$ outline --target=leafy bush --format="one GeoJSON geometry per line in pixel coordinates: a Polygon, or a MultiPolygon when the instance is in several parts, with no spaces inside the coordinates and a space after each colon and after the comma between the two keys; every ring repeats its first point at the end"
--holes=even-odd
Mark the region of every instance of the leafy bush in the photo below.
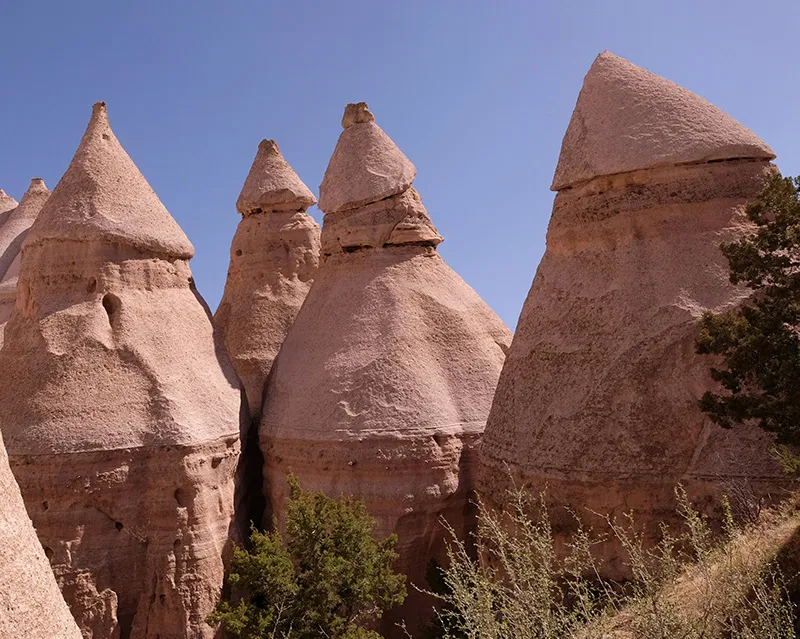
{"type": "Polygon", "coordinates": [[[363,502],[348,498],[332,499],[324,494],[303,491],[297,479],[289,476],[290,497],[287,503],[285,537],[277,531],[263,533],[252,529],[250,550],[235,546],[228,582],[244,595],[237,603],[222,601],[208,618],[209,625],[220,625],[233,636],[245,639],[316,639],[324,636],[333,639],[371,639],[381,636],[368,628],[387,610],[403,601],[406,594],[404,576],[394,572],[396,535],[377,542],[373,536],[375,522],[369,515],[363,502]]]}

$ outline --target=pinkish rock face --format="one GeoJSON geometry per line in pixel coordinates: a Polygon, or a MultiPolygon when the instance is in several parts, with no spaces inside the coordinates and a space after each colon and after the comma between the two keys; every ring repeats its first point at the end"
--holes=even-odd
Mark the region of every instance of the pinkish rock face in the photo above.
{"type": "MultiPolygon", "coordinates": [[[[34,178],[19,205],[8,211],[5,219],[0,219],[0,347],[2,347],[4,334],[4,325],[10,317],[15,303],[17,278],[19,273],[20,255],[21,247],[33,223],[49,197],[50,192],[41,178],[34,178]]],[[[2,196],[0,196],[0,211],[3,205],[2,196]]]]}
{"type": "MultiPolygon", "coordinates": [[[[779,488],[783,476],[769,452],[771,439],[758,429],[723,430],[706,419],[697,406],[700,396],[714,384],[709,376],[710,360],[695,354],[694,342],[703,311],[719,311],[740,303],[747,292],[730,284],[720,242],[733,240],[745,230],[744,205],[755,196],[774,167],[766,160],[733,159],[719,162],[661,167],[596,178],[558,193],[548,231],[547,250],[538,269],[500,379],[482,445],[479,490],[494,505],[502,504],[510,476],[535,492],[546,489],[551,504],[585,514],[590,510],[619,516],[633,510],[638,524],[647,525],[674,517],[674,487],[681,482],[694,499],[711,508],[732,483],[745,482],[759,496],[779,488]]],[[[608,548],[609,573],[619,575],[619,548],[608,548]]],[[[558,509],[554,526],[569,530],[571,517],[558,509]]],[[[568,160],[574,150],[566,142],[564,151],[568,160]]],[[[601,131],[601,141],[616,131],[601,131]]],[[[720,124],[728,132],[727,115],[720,124]]]]}
{"type": "Polygon", "coordinates": [[[0,229],[8,218],[10,211],[18,206],[18,202],[10,196],[2,189],[0,189],[0,229]]]}
{"type": "Polygon", "coordinates": [[[10,469],[4,445],[0,436],[0,572],[2,579],[0,586],[0,637],[24,637],[32,639],[81,639],[81,634],[66,605],[55,580],[49,564],[26,510],[21,494],[10,469]]]}
{"type": "Polygon", "coordinates": [[[320,228],[305,209],[315,202],[314,197],[286,161],[273,141],[263,140],[236,205],[243,216],[231,245],[229,270],[225,290],[214,319],[246,393],[251,417],[255,418],[260,411],[265,383],[279,349],[310,287],[319,262],[320,228]]]}
{"type": "MultiPolygon", "coordinates": [[[[399,533],[399,569],[422,586],[428,558],[442,555],[445,532],[439,517],[445,517],[462,533],[469,528],[471,513],[468,502],[475,466],[475,447],[482,432],[510,336],[508,329],[486,304],[439,256],[435,247],[441,240],[418,195],[410,186],[395,195],[351,210],[326,210],[322,234],[322,261],[310,290],[282,346],[268,380],[259,435],[264,456],[265,489],[279,521],[283,517],[287,472],[294,472],[306,488],[334,495],[349,494],[364,499],[382,534],[399,533]]],[[[399,615],[413,624],[431,608],[411,591],[411,598],[399,615]]],[[[350,149],[349,131],[373,122],[354,122],[343,134],[330,163],[351,164],[340,149],[350,149]]],[[[346,172],[332,188],[349,189],[346,172]]],[[[347,112],[344,120],[357,118],[347,112]]]]}
{"type": "Polygon", "coordinates": [[[586,77],[562,145],[561,153],[552,186],[552,190],[560,190],[603,175],[609,175],[662,166],[744,158],[770,160],[775,157],[774,152],[750,130],[696,94],[608,52],[603,52],[595,61],[586,77]]]}
{"type": "Polygon", "coordinates": [[[233,521],[236,466],[239,454],[241,396],[235,374],[215,336],[209,315],[194,288],[186,256],[192,248],[161,204],[139,212],[155,196],[111,132],[103,109],[97,107],[77,154],[25,241],[20,264],[17,304],[6,328],[6,340],[0,353],[0,369],[16,371],[0,390],[0,424],[24,499],[66,599],[85,637],[213,637],[215,632],[203,621],[220,595],[224,573],[223,558],[233,521]],[[125,205],[118,211],[113,204],[118,194],[125,205]],[[85,217],[84,212],[97,209],[103,213],[85,217]]]}

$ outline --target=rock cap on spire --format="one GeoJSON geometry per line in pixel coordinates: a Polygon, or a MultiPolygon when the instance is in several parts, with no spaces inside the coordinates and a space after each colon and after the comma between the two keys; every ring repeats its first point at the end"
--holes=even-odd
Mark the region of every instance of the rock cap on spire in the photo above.
{"type": "Polygon", "coordinates": [[[410,188],[416,175],[416,168],[395,144],[374,121],[374,116],[368,109],[365,102],[347,105],[342,121],[343,130],[326,171],[320,190],[320,208],[327,214],[362,206],[403,192],[410,188]]]}
{"type": "Polygon", "coordinates": [[[776,156],[771,148],[747,128],[704,99],[672,82],[645,70],[605,50],[597,57],[586,76],[565,136],[551,189],[558,190],[601,176],[622,173],[665,165],[745,158],[772,159],[776,156]]]}
{"type": "Polygon", "coordinates": [[[110,127],[105,102],[98,102],[93,107],[92,116],[78,148],[66,172],[56,187],[25,242],[30,244],[52,239],[70,239],[80,241],[104,241],[127,245],[143,252],[183,259],[190,259],[194,253],[193,246],[120,144],[110,127]]]}
{"type": "Polygon", "coordinates": [[[316,202],[315,197],[283,157],[275,140],[265,140],[259,144],[257,153],[237,201],[237,210],[243,215],[277,210],[282,211],[305,210],[316,202]]]}

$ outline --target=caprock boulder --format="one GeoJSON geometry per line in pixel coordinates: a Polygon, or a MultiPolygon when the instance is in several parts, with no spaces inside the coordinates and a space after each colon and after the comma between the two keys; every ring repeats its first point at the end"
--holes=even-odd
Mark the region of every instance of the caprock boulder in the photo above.
{"type": "Polygon", "coordinates": [[[60,592],[45,554],[26,511],[20,492],[10,469],[4,445],[0,435],[0,576],[0,637],[11,639],[19,638],[34,639],[81,639],[81,634],[60,592]]]}
{"type": "MultiPolygon", "coordinates": [[[[34,178],[18,206],[8,210],[5,219],[0,218],[0,348],[3,342],[4,326],[11,314],[15,301],[16,287],[19,271],[21,246],[30,228],[50,195],[50,192],[41,178],[34,178]]],[[[6,203],[14,202],[11,198],[7,198],[4,193],[0,193],[0,212],[6,203]],[[5,195],[6,201],[2,200],[5,195]]]]}
{"type": "Polygon", "coordinates": [[[259,144],[258,151],[237,203],[237,208],[242,217],[231,245],[229,270],[224,293],[215,318],[229,355],[245,389],[251,416],[255,418],[260,411],[265,383],[276,355],[309,290],[319,262],[320,231],[318,225],[305,210],[317,200],[285,160],[275,141],[264,140],[259,144]]]}
{"type": "MultiPolygon", "coordinates": [[[[442,239],[412,186],[415,168],[376,123],[364,103],[347,106],[342,132],[320,189],[320,204],[325,213],[320,266],[311,288],[279,352],[267,384],[260,435],[265,462],[265,490],[280,522],[287,491],[286,476],[292,470],[307,489],[362,497],[379,525],[379,534],[399,534],[399,569],[422,587],[428,558],[440,555],[446,534],[439,518],[446,517],[459,533],[466,531],[470,510],[467,497],[474,484],[475,446],[482,432],[511,333],[479,296],[442,259],[435,248],[442,239]]],[[[414,605],[415,591],[410,587],[411,598],[401,615],[414,625],[414,614],[428,615],[430,606],[414,605]]]]}
{"type": "Polygon", "coordinates": [[[210,314],[194,287],[188,263],[194,249],[117,140],[109,126],[104,104],[95,105],[89,126],[72,161],[23,243],[17,299],[0,356],[0,370],[14,370],[0,385],[0,428],[27,508],[69,606],[86,638],[211,638],[215,633],[204,621],[220,595],[234,500],[234,476],[239,452],[241,396],[233,369],[214,337],[210,314]]]}
{"type": "MultiPolygon", "coordinates": [[[[696,355],[694,344],[701,315],[706,310],[718,311],[739,303],[747,292],[730,284],[720,243],[741,236],[745,209],[774,169],[772,150],[741,125],[697,96],[606,52],[598,57],[587,76],[562,148],[553,188],[558,190],[547,235],[547,247],[527,299],[498,386],[482,445],[479,490],[490,503],[501,504],[510,477],[535,492],[546,490],[550,502],[587,517],[587,510],[615,515],[632,511],[642,526],[674,515],[673,488],[683,482],[691,497],[710,507],[727,491],[749,491],[756,499],[779,487],[782,474],[769,453],[770,437],[756,428],[723,429],[709,421],[698,408],[698,399],[713,383],[709,376],[710,359],[696,355]]],[[[574,520],[559,509],[556,530],[574,520]]]]}

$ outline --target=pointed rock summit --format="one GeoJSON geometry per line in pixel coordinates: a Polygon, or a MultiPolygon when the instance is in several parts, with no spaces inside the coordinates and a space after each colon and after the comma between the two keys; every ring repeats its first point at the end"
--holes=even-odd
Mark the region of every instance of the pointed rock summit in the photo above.
{"type": "Polygon", "coordinates": [[[81,634],[60,592],[49,563],[26,511],[19,489],[12,474],[3,442],[0,435],[0,574],[2,578],[0,585],[0,637],[7,638],[24,637],[28,639],[81,639],[81,634]]]}
{"type": "Polygon", "coordinates": [[[592,178],[663,166],[745,158],[770,160],[776,157],[772,149],[747,128],[704,99],[682,87],[606,51],[598,56],[587,74],[561,147],[561,153],[551,189],[556,191],[585,182],[592,178]]]}
{"type": "Polygon", "coordinates": [[[252,418],[260,411],[265,382],[280,347],[310,287],[319,262],[320,228],[305,210],[317,201],[284,158],[273,140],[264,140],[259,144],[258,151],[237,202],[237,207],[243,218],[239,225],[231,246],[229,271],[224,294],[214,319],[221,332],[227,349],[245,389],[252,418]]]}
{"type": "Polygon", "coordinates": [[[187,260],[192,252],[191,245],[110,131],[104,105],[96,105],[88,129],[67,171],[42,210],[22,247],[17,298],[0,355],[0,371],[14,370],[0,385],[0,427],[23,498],[65,597],[85,639],[166,637],[211,639],[216,633],[204,620],[220,595],[234,504],[234,477],[239,454],[241,396],[235,374],[213,332],[210,313],[195,289],[187,260]]]}
{"type": "Polygon", "coordinates": [[[34,178],[18,206],[8,211],[7,218],[0,228],[0,347],[2,347],[4,336],[4,327],[12,312],[15,303],[17,282],[19,270],[21,247],[31,227],[50,195],[50,192],[41,178],[34,178]]]}
{"type": "Polygon", "coordinates": [[[262,140],[258,147],[258,151],[237,201],[237,210],[244,216],[263,212],[304,210],[316,203],[316,199],[283,157],[275,140],[262,140]]]}
{"type": "Polygon", "coordinates": [[[37,242],[49,239],[92,240],[102,239],[156,255],[189,259],[195,254],[192,245],[118,141],[110,127],[105,102],[94,104],[91,120],[67,171],[59,182],[56,194],[57,199],[37,225],[35,236],[37,242]]]}
{"type": "MultiPolygon", "coordinates": [[[[422,587],[428,559],[443,556],[445,531],[439,519],[445,516],[460,533],[466,532],[470,515],[468,498],[475,464],[475,446],[483,430],[511,333],[489,307],[440,257],[435,247],[442,241],[412,184],[414,167],[376,124],[363,103],[346,107],[343,130],[322,184],[321,206],[325,212],[320,269],[275,361],[266,388],[259,438],[264,456],[265,492],[280,522],[287,492],[286,474],[293,470],[305,488],[362,497],[379,524],[379,534],[399,534],[399,568],[422,587]]],[[[413,625],[412,617],[430,609],[412,596],[407,608],[399,613],[413,625]]]]}
{"type": "MultiPolygon", "coordinates": [[[[503,506],[510,474],[517,486],[529,486],[533,494],[543,490],[555,508],[554,530],[563,535],[574,523],[563,506],[578,514],[596,513],[621,516],[633,511],[636,523],[658,537],[657,523],[675,517],[674,488],[680,482],[694,502],[718,516],[713,509],[732,485],[746,486],[756,498],[779,493],[784,475],[770,454],[771,438],[757,427],[719,428],[700,411],[697,403],[704,391],[716,387],[709,374],[711,359],[696,354],[694,344],[703,311],[720,311],[742,302],[748,292],[729,283],[727,263],[718,246],[746,233],[744,209],[775,169],[770,148],[743,127],[698,97],[617,57],[603,53],[589,72],[564,142],[555,185],[558,190],[547,234],[547,247],[528,295],[497,389],[481,449],[479,492],[492,505],[503,506]]],[[[621,549],[609,543],[606,569],[611,576],[624,576],[621,549]]],[[[605,525],[602,519],[592,522],[598,530],[605,525]]]]}
{"type": "Polygon", "coordinates": [[[356,208],[403,192],[410,188],[416,174],[416,168],[375,122],[373,114],[368,110],[366,103],[347,104],[342,121],[343,131],[327,168],[320,190],[320,208],[327,213],[335,213],[343,210],[356,208]]]}
{"type": "Polygon", "coordinates": [[[2,189],[0,189],[0,229],[8,218],[9,212],[15,208],[19,204],[16,200],[10,196],[2,189]]]}

